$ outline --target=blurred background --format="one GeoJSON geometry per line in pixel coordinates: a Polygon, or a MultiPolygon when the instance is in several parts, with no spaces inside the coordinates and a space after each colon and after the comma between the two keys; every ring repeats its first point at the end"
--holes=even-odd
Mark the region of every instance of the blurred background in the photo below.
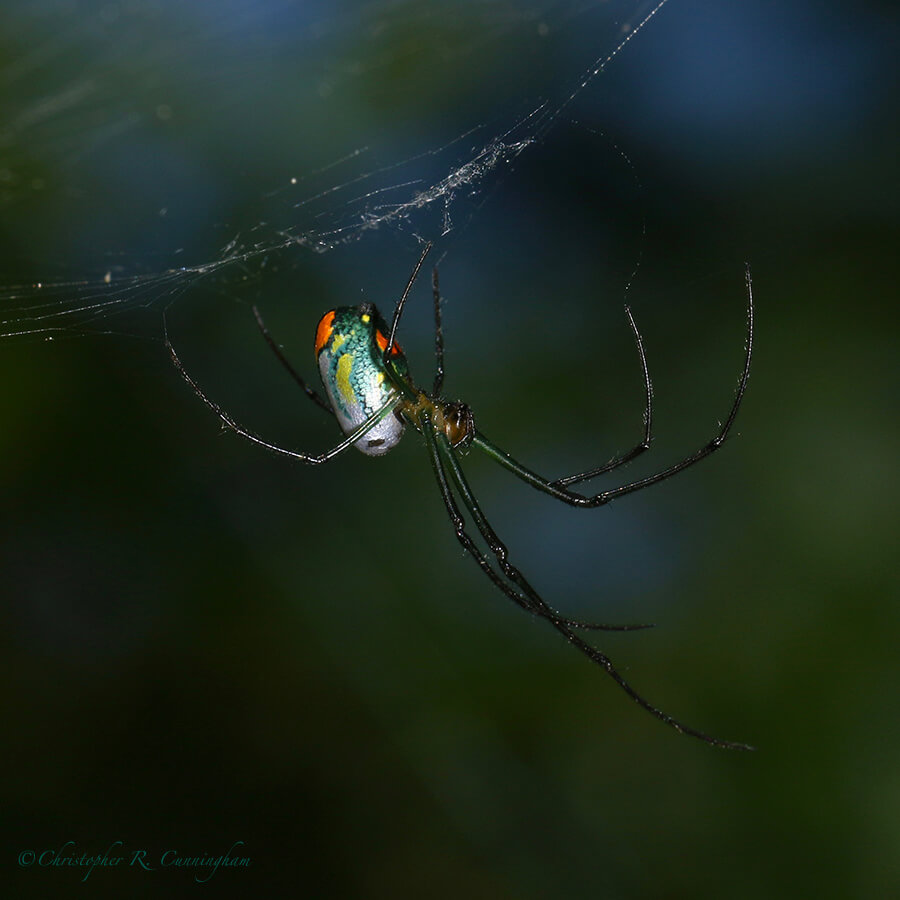
{"type": "MultiPolygon", "coordinates": [[[[898,245],[896,11],[891,3],[670,0],[595,79],[583,81],[653,9],[639,2],[221,2],[6,2],[0,44],[0,594],[2,598],[2,878],[7,896],[232,896],[614,898],[888,897],[900,895],[897,529],[896,250],[898,245]],[[598,639],[638,691],[686,724],[757,746],[755,754],[717,751],[656,722],[543,623],[514,608],[460,552],[417,435],[380,460],[351,451],[321,468],[291,464],[226,433],[171,367],[163,343],[163,319],[184,362],[210,395],[258,433],[292,448],[318,452],[336,442],[333,421],[304,398],[264,346],[250,312],[255,303],[296,367],[313,379],[312,330],[325,309],[370,299],[390,311],[425,241],[433,239],[445,298],[446,392],[472,404],[480,429],[530,466],[555,477],[593,466],[632,446],[641,435],[642,384],[623,303],[633,306],[656,387],[654,447],[619,480],[651,473],[699,448],[727,414],[741,366],[745,332],[744,261],[752,262],[758,315],[753,377],[734,434],[719,454],[677,478],[593,512],[563,508],[472,453],[465,469],[513,559],[554,607],[590,620],[657,623],[655,630],[598,639]],[[126,865],[93,869],[19,864],[68,845],[61,855],[123,854],[126,865]],[[162,853],[216,857],[236,845],[250,866],[217,870],[161,866],[162,853]],[[127,864],[140,849],[155,871],[127,864]]],[[[428,386],[433,369],[429,277],[417,283],[400,334],[415,377],[428,386]]]]}

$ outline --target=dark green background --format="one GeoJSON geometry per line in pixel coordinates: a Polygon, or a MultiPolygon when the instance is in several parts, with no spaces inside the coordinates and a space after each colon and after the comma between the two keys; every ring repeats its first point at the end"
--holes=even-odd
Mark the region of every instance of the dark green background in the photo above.
{"type": "MultiPolygon", "coordinates": [[[[530,148],[452,195],[452,232],[441,236],[442,202],[371,230],[360,229],[360,214],[434,184],[545,101],[555,110],[641,6],[567,3],[165,4],[14,3],[4,7],[0,47],[0,290],[5,333],[64,328],[0,341],[0,465],[2,617],[2,880],[10,897],[149,896],[637,898],[888,897],[900,894],[896,530],[896,291],[897,213],[896,14],[882,3],[750,3],[731,10],[709,0],[673,0],[530,148]],[[635,261],[643,265],[627,297],[643,332],[657,394],[654,450],[625,474],[638,476],[686,455],[711,436],[731,401],[744,345],[743,261],[752,262],[759,319],[753,375],[734,438],[712,460],[668,483],[591,513],[560,507],[475,456],[466,469],[513,558],[554,606],[589,619],[656,622],[655,631],[602,637],[601,644],[649,699],[689,724],[758,746],[755,754],[725,753],[678,735],[635,707],[604,675],[495,591],[456,544],[416,435],[383,460],[350,453],[318,470],[291,464],[225,434],[170,367],[162,342],[162,309],[183,359],[211,394],[260,433],[294,448],[324,450],[335,430],[279,370],[256,333],[249,306],[256,302],[297,366],[312,376],[311,331],[324,309],[366,298],[390,308],[418,255],[419,239],[435,239],[446,303],[447,391],[472,403],[482,430],[544,473],[558,475],[605,460],[639,436],[642,387],[622,305],[635,261]],[[191,871],[61,870],[19,867],[18,854],[68,842],[89,855],[110,847],[218,855],[240,840],[253,864],[196,885],[191,871]],[[326,253],[277,245],[283,228],[298,234],[341,228],[348,241],[326,253]],[[165,272],[223,261],[231,239],[268,249],[198,276],[165,272]],[[110,315],[68,320],[63,309],[111,299],[110,315]]],[[[428,284],[417,285],[401,337],[421,382],[431,381],[428,284]]]]}

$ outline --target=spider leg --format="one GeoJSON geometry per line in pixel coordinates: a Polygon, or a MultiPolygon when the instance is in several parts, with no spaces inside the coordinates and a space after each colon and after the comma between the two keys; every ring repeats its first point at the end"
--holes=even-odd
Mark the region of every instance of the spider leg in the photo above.
{"type": "Polygon", "coordinates": [[[439,452],[457,492],[485,541],[497,560],[498,566],[507,579],[517,586],[530,602],[533,612],[542,617],[563,622],[571,627],[593,630],[614,631],[633,631],[654,627],[650,624],[635,624],[615,625],[596,623],[586,623],[566,618],[544,601],[516,567],[509,562],[507,549],[489,523],[468,483],[462,468],[445,435],[437,432],[436,437],[439,452]]]}
{"type": "Polygon", "coordinates": [[[435,347],[436,369],[433,387],[432,396],[437,397],[441,394],[444,376],[444,350],[441,315],[441,299],[439,287],[438,268],[434,266],[432,276],[435,328],[435,347]]]}
{"type": "Polygon", "coordinates": [[[305,381],[292,366],[270,334],[257,307],[253,305],[252,311],[262,335],[271,350],[279,361],[309,398],[331,415],[335,415],[330,405],[314,389],[307,385],[305,381]]]}
{"type": "Polygon", "coordinates": [[[166,332],[165,344],[175,367],[184,379],[206,406],[216,414],[225,426],[240,436],[275,453],[295,459],[308,464],[318,464],[326,462],[351,446],[394,410],[401,400],[399,396],[392,397],[365,421],[336,446],[322,454],[312,455],[280,447],[265,440],[238,423],[214,401],[207,397],[194,379],[186,370],[169,339],[166,332]]]}
{"type": "Polygon", "coordinates": [[[580,474],[558,479],[552,483],[558,487],[565,487],[583,481],[588,480],[613,470],[630,462],[650,448],[652,433],[652,386],[642,338],[634,320],[630,307],[626,305],[625,310],[635,341],[638,352],[643,377],[645,392],[645,408],[643,416],[644,432],[642,440],[629,451],[599,467],[580,474]]]}
{"type": "Polygon", "coordinates": [[[561,486],[559,481],[551,481],[530,470],[477,431],[473,444],[518,477],[535,488],[573,506],[591,508],[601,506],[621,496],[629,494],[665,480],[697,463],[714,452],[724,443],[737,416],[746,388],[749,376],[752,354],[754,323],[754,311],[750,271],[748,265],[745,276],[748,301],[747,330],[745,359],[736,394],[727,418],[715,437],[693,454],[657,473],[624,485],[588,496],[561,486]]]}
{"type": "MultiPolygon", "coordinates": [[[[621,675],[606,655],[576,635],[567,621],[555,615],[552,609],[540,600],[542,606],[541,615],[575,647],[600,667],[639,705],[654,716],[680,733],[697,738],[711,745],[727,749],[754,749],[746,744],[722,740],[684,725],[651,704],[635,691],[621,675]]],[[[475,560],[492,581],[505,594],[527,610],[537,612],[528,602],[523,602],[525,598],[500,578],[465,530],[465,522],[454,499],[444,470],[442,453],[426,413],[422,422],[422,431],[429,449],[432,465],[448,513],[454,526],[458,539],[464,548],[475,560]]]]}
{"type": "Polygon", "coordinates": [[[432,247],[434,243],[429,241],[425,245],[421,254],[394,311],[388,340],[384,350],[383,357],[386,363],[390,360],[390,354],[395,342],[395,336],[406,301],[413,285],[424,262],[425,258],[432,247]]]}
{"type": "MultiPolygon", "coordinates": [[[[509,598],[526,611],[534,615],[546,616],[546,611],[538,607],[527,597],[513,588],[492,566],[465,532],[464,527],[465,523],[457,506],[447,479],[445,470],[430,422],[422,421],[422,431],[430,450],[433,469],[448,512],[456,528],[457,537],[490,580],[509,598]]],[[[550,613],[569,627],[587,629],[631,630],[650,626],[607,626],[588,623],[562,617],[547,607],[550,613]]]]}

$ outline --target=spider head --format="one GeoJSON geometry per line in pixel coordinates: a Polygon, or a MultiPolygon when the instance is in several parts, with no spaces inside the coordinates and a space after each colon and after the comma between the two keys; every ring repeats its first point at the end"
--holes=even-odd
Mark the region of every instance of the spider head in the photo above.
{"type": "Polygon", "coordinates": [[[465,448],[471,443],[475,436],[475,427],[474,416],[470,407],[464,403],[457,401],[444,403],[441,419],[441,428],[453,447],[465,448]]]}

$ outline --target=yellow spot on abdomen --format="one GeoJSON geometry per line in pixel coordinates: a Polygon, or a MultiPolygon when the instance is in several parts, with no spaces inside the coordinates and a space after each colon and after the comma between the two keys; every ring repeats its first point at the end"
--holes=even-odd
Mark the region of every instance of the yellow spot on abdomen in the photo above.
{"type": "Polygon", "coordinates": [[[358,402],[350,382],[350,377],[353,361],[353,355],[350,353],[345,353],[339,358],[336,370],[336,380],[339,391],[348,405],[352,405],[358,402]]]}

